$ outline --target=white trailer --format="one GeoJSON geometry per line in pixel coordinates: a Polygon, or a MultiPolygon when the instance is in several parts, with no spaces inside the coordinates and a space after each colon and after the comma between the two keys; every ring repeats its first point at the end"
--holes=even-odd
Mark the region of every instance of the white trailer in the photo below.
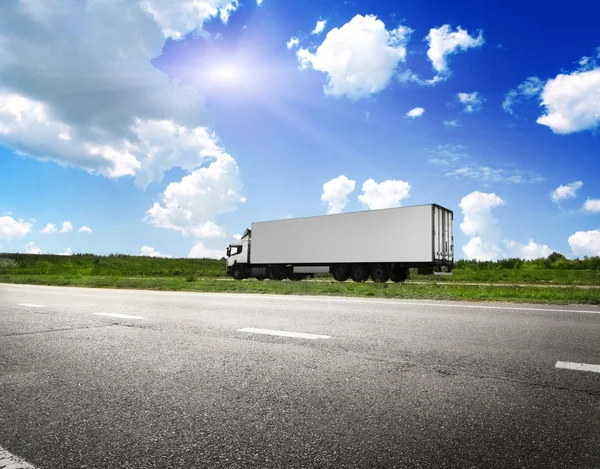
{"type": "Polygon", "coordinates": [[[376,282],[385,282],[389,279],[400,282],[408,278],[408,268],[417,268],[424,273],[447,271],[453,268],[453,212],[436,204],[424,205],[375,210],[252,223],[251,229],[247,229],[239,242],[230,245],[227,249],[227,274],[239,280],[250,277],[277,279],[289,278],[295,280],[319,273],[331,273],[336,280],[344,281],[350,278],[358,282],[366,281],[370,277],[376,282]]]}

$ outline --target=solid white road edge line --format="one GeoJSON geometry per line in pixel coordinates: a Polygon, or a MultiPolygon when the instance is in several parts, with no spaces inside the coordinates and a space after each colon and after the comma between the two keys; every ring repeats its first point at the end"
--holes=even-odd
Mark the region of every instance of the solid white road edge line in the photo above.
{"type": "Polygon", "coordinates": [[[133,319],[144,319],[146,318],[140,316],[130,315],[115,313],[106,313],[103,312],[99,313],[93,313],[91,314],[118,318],[133,319]]]}
{"type": "Polygon", "coordinates": [[[19,306],[31,307],[42,308],[46,306],[44,305],[36,304],[24,303],[20,303],[19,306]]]}
{"type": "Polygon", "coordinates": [[[34,466],[7,451],[0,446],[0,469],[36,469],[34,466]]]}
{"type": "Polygon", "coordinates": [[[600,373],[600,365],[586,364],[582,363],[570,362],[557,361],[555,367],[558,368],[574,370],[579,371],[584,371],[600,373]]]}
{"type": "Polygon", "coordinates": [[[244,328],[237,330],[243,332],[254,333],[272,335],[290,337],[296,338],[313,339],[327,339],[331,338],[331,336],[312,334],[295,332],[291,332],[274,330],[253,328],[244,328]]]}

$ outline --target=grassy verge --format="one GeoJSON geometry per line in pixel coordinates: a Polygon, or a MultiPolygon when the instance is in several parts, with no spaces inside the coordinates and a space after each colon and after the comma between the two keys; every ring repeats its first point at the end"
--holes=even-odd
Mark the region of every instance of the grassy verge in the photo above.
{"type": "Polygon", "coordinates": [[[9,283],[17,283],[87,287],[203,292],[227,292],[302,295],[327,295],[361,297],[452,300],[473,301],[496,301],[567,304],[591,304],[600,305],[600,290],[569,287],[548,288],[529,286],[525,287],[509,286],[477,286],[455,285],[450,282],[434,283],[423,285],[397,284],[376,284],[293,282],[285,281],[263,282],[252,280],[237,282],[226,282],[215,280],[198,280],[175,278],[130,279],[112,276],[78,277],[69,277],[54,275],[0,275],[0,282],[9,283]]]}

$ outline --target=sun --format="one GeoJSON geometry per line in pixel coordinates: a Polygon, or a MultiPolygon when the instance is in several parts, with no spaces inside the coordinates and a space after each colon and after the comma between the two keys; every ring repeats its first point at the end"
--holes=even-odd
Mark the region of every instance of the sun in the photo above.
{"type": "Polygon", "coordinates": [[[216,83],[223,84],[233,84],[242,82],[244,77],[244,73],[243,69],[239,65],[230,63],[222,63],[214,66],[209,69],[208,73],[210,80],[216,83]]]}

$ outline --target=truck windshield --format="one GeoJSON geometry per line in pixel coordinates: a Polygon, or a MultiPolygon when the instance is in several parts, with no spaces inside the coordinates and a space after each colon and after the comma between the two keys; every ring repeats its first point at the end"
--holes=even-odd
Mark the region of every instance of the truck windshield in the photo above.
{"type": "Polygon", "coordinates": [[[238,254],[242,251],[242,246],[240,245],[231,245],[228,249],[228,253],[227,251],[228,257],[238,254]]]}

